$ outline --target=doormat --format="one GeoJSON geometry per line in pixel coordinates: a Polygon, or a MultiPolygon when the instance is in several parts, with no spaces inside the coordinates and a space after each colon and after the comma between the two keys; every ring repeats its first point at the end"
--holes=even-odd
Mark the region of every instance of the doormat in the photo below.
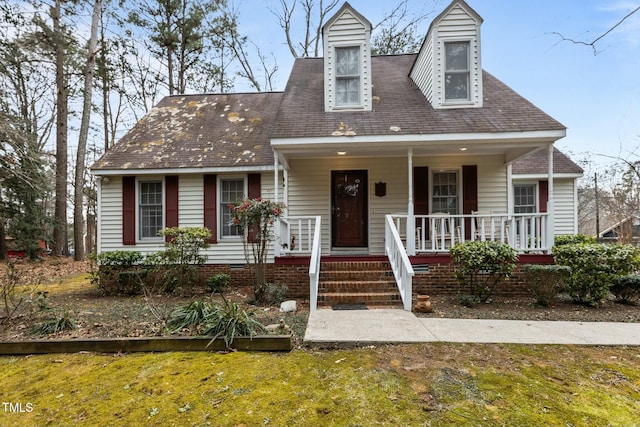
{"type": "Polygon", "coordinates": [[[356,304],[344,304],[334,305],[332,306],[332,310],[368,310],[368,307],[363,303],[360,303],[356,304]]]}

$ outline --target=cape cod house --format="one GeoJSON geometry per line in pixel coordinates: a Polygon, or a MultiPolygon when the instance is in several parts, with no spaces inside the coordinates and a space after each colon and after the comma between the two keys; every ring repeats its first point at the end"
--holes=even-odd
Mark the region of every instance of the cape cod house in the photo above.
{"type": "Polygon", "coordinates": [[[245,196],[286,202],[286,217],[277,224],[272,254],[271,279],[287,283],[292,297],[309,298],[313,309],[318,301],[350,301],[337,294],[356,278],[361,300],[375,301],[375,294],[390,294],[410,310],[412,289],[447,290],[453,280],[447,256],[450,245],[469,240],[500,240],[514,246],[522,253],[548,253],[555,235],[577,233],[577,179],[583,171],[554,147],[554,142],[565,136],[565,127],[482,69],[480,34],[482,19],[464,0],[454,0],[431,24],[419,54],[372,56],[370,48],[371,23],[346,2],[323,27],[324,58],[297,58],[284,92],[166,96],[91,168],[100,179],[98,198],[98,251],[133,250],[148,253],[163,248],[158,232],[168,226],[204,226],[211,230],[211,246],[206,252],[210,271],[234,271],[239,275],[245,262],[239,230],[230,221],[229,204],[245,196]],[[392,289],[374,290],[381,277],[392,281],[392,289]]]}

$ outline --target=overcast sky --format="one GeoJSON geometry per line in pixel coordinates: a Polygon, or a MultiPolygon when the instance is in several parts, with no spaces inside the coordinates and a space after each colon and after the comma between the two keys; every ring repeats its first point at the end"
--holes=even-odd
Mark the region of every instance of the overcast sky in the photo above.
{"type": "MultiPolygon", "coordinates": [[[[591,42],[640,5],[640,0],[466,0],[483,17],[482,36],[482,67],[568,127],[567,137],[557,142],[557,146],[578,161],[587,155],[602,165],[611,162],[603,155],[627,157],[630,152],[640,147],[640,11],[630,18],[596,44],[597,55],[591,47],[561,41],[560,33],[567,38],[591,42]]],[[[284,38],[275,18],[267,7],[278,8],[279,1],[241,0],[242,29],[254,40],[259,40],[262,48],[275,53],[278,59],[280,85],[275,89],[282,90],[294,61],[284,44],[284,38]]],[[[350,4],[375,25],[395,2],[388,0],[349,0],[350,4]]],[[[425,33],[432,18],[448,5],[450,1],[408,0],[413,10],[426,12],[435,11],[422,27],[425,33]]]]}

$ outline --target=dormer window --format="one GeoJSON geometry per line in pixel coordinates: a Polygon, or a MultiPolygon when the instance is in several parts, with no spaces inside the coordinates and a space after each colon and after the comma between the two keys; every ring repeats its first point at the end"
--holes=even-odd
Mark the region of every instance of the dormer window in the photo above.
{"type": "Polygon", "coordinates": [[[337,106],[357,106],[361,104],[360,89],[360,51],[359,47],[336,47],[335,51],[336,61],[336,102],[337,106]]]}
{"type": "Polygon", "coordinates": [[[470,82],[469,49],[469,42],[448,42],[444,44],[445,48],[445,102],[467,101],[470,100],[470,82]]]}

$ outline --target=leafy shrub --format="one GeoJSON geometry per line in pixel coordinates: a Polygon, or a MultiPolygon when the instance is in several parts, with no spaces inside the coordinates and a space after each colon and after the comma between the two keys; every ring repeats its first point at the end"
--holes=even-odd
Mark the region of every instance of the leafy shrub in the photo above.
{"type": "Polygon", "coordinates": [[[459,304],[466,307],[473,307],[481,302],[479,297],[474,295],[464,294],[458,294],[457,297],[458,304],[459,304]]]}
{"type": "Polygon", "coordinates": [[[571,275],[568,285],[568,291],[573,300],[578,303],[594,306],[601,302],[609,293],[609,289],[616,281],[618,276],[622,276],[630,274],[637,270],[640,265],[640,252],[632,245],[611,245],[583,243],[579,244],[570,244],[554,247],[553,251],[556,264],[571,267],[571,275]]]}
{"type": "Polygon", "coordinates": [[[119,251],[102,252],[95,257],[95,261],[99,267],[98,274],[92,272],[91,281],[94,284],[106,295],[132,295],[140,293],[140,276],[143,272],[142,262],[144,258],[141,253],[134,251],[119,251]]]}
{"type": "Polygon", "coordinates": [[[163,291],[179,292],[194,285],[197,278],[197,265],[201,265],[206,261],[206,257],[200,254],[201,250],[209,247],[208,240],[210,236],[209,230],[203,227],[172,227],[163,229],[160,233],[168,240],[164,250],[148,256],[144,263],[148,269],[155,270],[151,276],[153,287],[163,291]]]}
{"type": "Polygon", "coordinates": [[[141,253],[134,251],[127,251],[119,250],[117,251],[113,251],[100,253],[97,257],[97,262],[100,267],[107,267],[130,268],[141,263],[144,257],[141,253]]]}
{"type": "Polygon", "coordinates": [[[187,328],[197,328],[203,324],[207,318],[214,310],[214,308],[211,304],[204,301],[195,301],[185,305],[181,306],[175,309],[171,314],[167,322],[167,326],[173,331],[178,331],[187,328]]]}
{"type": "Polygon", "coordinates": [[[259,304],[266,305],[276,305],[286,300],[286,294],[289,288],[284,284],[265,283],[261,286],[254,287],[254,291],[256,300],[255,302],[259,304]]]}
{"type": "Polygon", "coordinates": [[[575,235],[564,235],[556,236],[554,240],[554,246],[561,246],[569,244],[575,244],[586,243],[593,244],[597,243],[596,238],[591,236],[587,236],[583,234],[577,234],[575,235]]]}
{"type": "Polygon", "coordinates": [[[471,241],[458,244],[452,247],[450,251],[455,268],[455,275],[461,286],[467,288],[470,295],[477,297],[480,302],[486,302],[491,296],[496,285],[501,281],[509,278],[516,265],[518,257],[516,250],[507,244],[495,241],[471,241]]]}
{"type": "Polygon", "coordinates": [[[617,302],[628,304],[632,304],[637,303],[640,299],[640,275],[632,275],[620,276],[610,288],[611,293],[613,294],[617,302]]]}
{"type": "Polygon", "coordinates": [[[207,281],[207,287],[209,292],[215,293],[219,293],[221,294],[228,285],[230,281],[230,276],[224,273],[220,273],[209,277],[207,281]]]}
{"type": "Polygon", "coordinates": [[[544,306],[549,307],[554,298],[560,293],[564,291],[566,287],[566,282],[570,275],[571,270],[568,266],[548,265],[537,265],[532,264],[524,266],[524,270],[527,290],[533,295],[537,304],[544,306]]]}
{"type": "Polygon", "coordinates": [[[214,335],[209,345],[219,337],[224,337],[225,347],[230,348],[234,340],[240,336],[248,336],[252,338],[257,332],[266,332],[265,328],[259,321],[255,319],[255,312],[252,311],[248,312],[240,309],[238,305],[223,298],[224,304],[215,306],[213,310],[207,317],[205,321],[205,328],[202,334],[209,335],[214,335]]]}

